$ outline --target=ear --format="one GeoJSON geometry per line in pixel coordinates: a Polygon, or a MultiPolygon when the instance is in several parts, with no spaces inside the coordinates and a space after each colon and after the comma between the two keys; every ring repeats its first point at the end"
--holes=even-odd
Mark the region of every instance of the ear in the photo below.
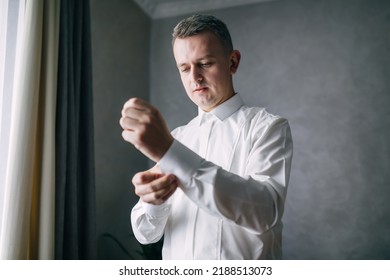
{"type": "Polygon", "coordinates": [[[235,72],[237,71],[240,61],[241,55],[239,51],[234,49],[230,55],[230,70],[231,74],[237,73],[235,72]]]}

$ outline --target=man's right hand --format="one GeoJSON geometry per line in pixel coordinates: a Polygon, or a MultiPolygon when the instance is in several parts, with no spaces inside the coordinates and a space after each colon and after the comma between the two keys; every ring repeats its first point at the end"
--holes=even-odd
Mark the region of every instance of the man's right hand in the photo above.
{"type": "Polygon", "coordinates": [[[144,202],[155,205],[159,205],[165,202],[175,191],[179,183],[175,175],[171,174],[163,174],[158,166],[156,166],[146,171],[140,172],[134,175],[132,182],[135,187],[135,192],[141,199],[144,202]]]}

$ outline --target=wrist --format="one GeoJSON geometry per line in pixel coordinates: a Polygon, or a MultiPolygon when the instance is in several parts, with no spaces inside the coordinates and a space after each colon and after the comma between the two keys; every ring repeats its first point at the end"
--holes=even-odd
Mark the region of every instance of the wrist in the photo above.
{"type": "Polygon", "coordinates": [[[161,147],[161,149],[151,158],[150,159],[156,162],[156,163],[160,161],[170,148],[172,145],[174,141],[174,138],[170,135],[169,139],[167,139],[161,147]]]}

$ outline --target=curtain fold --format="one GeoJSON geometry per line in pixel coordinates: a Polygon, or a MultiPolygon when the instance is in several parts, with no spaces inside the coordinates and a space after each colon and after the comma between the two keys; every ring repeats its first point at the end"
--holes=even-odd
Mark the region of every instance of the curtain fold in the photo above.
{"type": "MultiPolygon", "coordinates": [[[[52,123],[54,113],[41,112],[44,103],[55,97],[55,77],[50,77],[56,66],[56,46],[51,44],[55,35],[56,17],[53,6],[54,1],[36,0],[38,1],[20,1],[16,46],[15,67],[13,78],[13,86],[7,94],[13,98],[10,113],[9,146],[5,170],[4,199],[0,237],[0,259],[23,259],[39,257],[39,246],[37,236],[42,232],[47,233],[41,245],[47,247],[49,251],[54,249],[52,238],[54,231],[46,227],[39,227],[39,223],[44,221],[40,217],[42,211],[53,211],[55,207],[40,208],[38,195],[42,192],[42,180],[48,180],[53,192],[54,190],[52,181],[54,174],[51,170],[46,170],[44,176],[48,175],[48,178],[42,178],[43,165],[51,166],[54,160],[45,162],[47,158],[53,158],[53,151],[50,147],[50,141],[54,144],[54,138],[46,137],[46,141],[42,142],[40,127],[46,127],[52,123]],[[49,30],[44,28],[45,24],[53,26],[49,30]]],[[[53,223],[52,219],[47,221],[47,223],[53,223]]],[[[54,129],[50,134],[54,136],[54,129]]]]}
{"type": "Polygon", "coordinates": [[[55,259],[96,259],[96,234],[95,183],[94,164],[93,123],[92,75],[89,0],[62,0],[60,11],[60,26],[58,76],[56,125],[56,141],[55,218],[55,259]]]}
{"type": "Polygon", "coordinates": [[[42,64],[40,76],[40,83],[41,93],[39,98],[38,119],[37,138],[33,192],[31,215],[31,221],[29,255],[29,259],[54,259],[55,205],[55,127],[56,105],[57,79],[58,51],[59,23],[59,18],[60,0],[45,0],[44,2],[42,52],[42,64]]]}

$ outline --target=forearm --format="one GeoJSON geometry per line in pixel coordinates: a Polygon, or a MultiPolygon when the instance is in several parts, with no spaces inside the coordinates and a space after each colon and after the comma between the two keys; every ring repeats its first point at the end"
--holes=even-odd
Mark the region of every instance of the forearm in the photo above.
{"type": "MultiPolygon", "coordinates": [[[[278,214],[284,205],[284,194],[279,191],[284,192],[284,188],[268,177],[254,174],[253,176],[242,177],[227,171],[216,165],[203,159],[180,143],[175,141],[174,145],[181,150],[177,155],[179,158],[173,159],[180,168],[174,168],[165,172],[174,172],[180,183],[180,187],[186,195],[200,207],[211,214],[231,221],[250,230],[260,233],[270,228],[278,219],[278,214]]],[[[160,162],[162,168],[168,168],[173,165],[160,162]]]]}
{"type": "Polygon", "coordinates": [[[196,171],[192,176],[190,181],[183,184],[182,189],[190,199],[197,202],[198,206],[215,216],[228,220],[234,223],[257,233],[261,233],[269,229],[277,222],[279,210],[283,208],[283,201],[279,196],[271,182],[267,180],[263,181],[256,180],[252,177],[242,177],[227,171],[216,165],[210,162],[203,161],[196,171]]]}

